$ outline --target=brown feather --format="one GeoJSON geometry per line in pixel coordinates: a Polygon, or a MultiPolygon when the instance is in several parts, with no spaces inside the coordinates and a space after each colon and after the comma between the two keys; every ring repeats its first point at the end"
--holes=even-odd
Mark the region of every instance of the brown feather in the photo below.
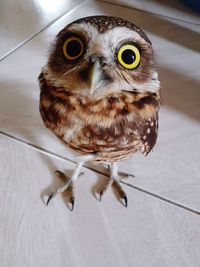
{"type": "Polygon", "coordinates": [[[53,131],[55,135],[68,146],[80,153],[92,153],[99,152],[99,157],[95,160],[108,161],[113,161],[125,159],[133,155],[136,151],[141,150],[145,155],[149,153],[155,144],[157,137],[157,118],[159,107],[159,96],[154,93],[134,93],[124,92],[108,95],[99,100],[94,99],[86,96],[81,96],[74,92],[61,88],[56,88],[48,84],[42,73],[39,78],[41,91],[40,98],[40,112],[46,127],[53,131]]]}

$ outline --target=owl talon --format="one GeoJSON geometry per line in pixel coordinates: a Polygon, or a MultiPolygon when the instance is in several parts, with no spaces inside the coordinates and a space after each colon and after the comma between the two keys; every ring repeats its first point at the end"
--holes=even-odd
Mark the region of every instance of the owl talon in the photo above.
{"type": "Polygon", "coordinates": [[[47,207],[49,203],[55,196],[53,192],[52,194],[50,194],[46,203],[46,205],[47,207]]]}
{"type": "Polygon", "coordinates": [[[74,207],[75,200],[74,197],[71,197],[70,201],[71,205],[71,209],[69,210],[73,211],[74,207]]]}
{"type": "Polygon", "coordinates": [[[99,194],[99,202],[101,202],[102,196],[104,192],[103,189],[99,194]]]}
{"type": "Polygon", "coordinates": [[[124,206],[127,207],[128,205],[128,201],[127,196],[125,196],[122,198],[124,201],[124,206]]]}

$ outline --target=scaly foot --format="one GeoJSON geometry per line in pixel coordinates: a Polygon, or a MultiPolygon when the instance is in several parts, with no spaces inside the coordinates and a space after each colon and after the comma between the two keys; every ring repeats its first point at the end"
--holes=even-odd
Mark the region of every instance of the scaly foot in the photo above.
{"type": "Polygon", "coordinates": [[[49,195],[46,205],[48,205],[50,201],[54,198],[59,194],[61,194],[67,191],[70,200],[71,206],[71,211],[73,210],[75,201],[73,186],[73,182],[77,180],[77,178],[81,177],[81,176],[85,173],[81,172],[81,168],[83,164],[83,162],[80,163],[79,162],[71,178],[68,178],[64,173],[60,171],[56,171],[56,175],[57,173],[61,179],[65,182],[64,185],[59,188],[54,192],[49,195]]]}
{"type": "Polygon", "coordinates": [[[103,186],[100,191],[100,198],[99,200],[101,201],[102,196],[108,188],[108,187],[112,185],[119,199],[124,201],[123,202],[124,206],[127,207],[128,203],[127,195],[126,194],[119,182],[122,179],[127,179],[131,177],[134,177],[134,175],[125,173],[123,172],[118,172],[118,169],[117,162],[113,162],[109,168],[110,172],[110,176],[107,181],[103,186]]]}

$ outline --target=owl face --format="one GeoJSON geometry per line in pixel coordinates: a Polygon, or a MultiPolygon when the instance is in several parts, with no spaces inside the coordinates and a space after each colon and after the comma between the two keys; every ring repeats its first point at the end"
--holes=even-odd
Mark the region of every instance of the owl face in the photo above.
{"type": "Polygon", "coordinates": [[[159,89],[159,84],[157,72],[154,67],[153,52],[151,43],[143,31],[133,24],[120,18],[101,16],[95,16],[81,19],[70,24],[61,31],[57,36],[52,48],[47,66],[48,70],[48,80],[51,80],[53,85],[57,87],[61,86],[67,89],[76,91],[80,94],[90,96],[96,96],[116,92],[126,91],[135,92],[157,92],[159,89]]]}

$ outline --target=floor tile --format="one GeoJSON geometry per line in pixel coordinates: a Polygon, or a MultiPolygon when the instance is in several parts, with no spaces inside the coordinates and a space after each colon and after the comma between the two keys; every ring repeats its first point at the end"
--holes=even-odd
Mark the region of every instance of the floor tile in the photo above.
{"type": "Polygon", "coordinates": [[[120,162],[120,169],[123,171],[128,171],[137,177],[132,181],[128,182],[133,185],[154,193],[158,195],[177,202],[193,209],[200,210],[200,202],[199,198],[200,188],[200,183],[199,179],[200,175],[199,158],[199,154],[200,140],[200,136],[199,131],[191,135],[187,134],[183,135],[176,138],[172,138],[158,146],[151,155],[145,158],[140,155],[138,155],[124,162],[120,162]]]}
{"type": "Polygon", "coordinates": [[[103,2],[108,2],[119,5],[133,8],[160,15],[185,21],[197,24],[200,24],[200,22],[199,13],[193,10],[179,1],[175,1],[171,0],[167,1],[163,0],[103,0],[103,2]]]}
{"type": "Polygon", "coordinates": [[[27,1],[23,0],[17,1],[11,0],[7,0],[0,4],[0,34],[1,38],[0,47],[0,60],[11,51],[17,47],[30,38],[49,24],[53,21],[72,9],[82,1],[80,0],[74,0],[76,1],[68,0],[57,0],[56,2],[52,1],[51,2],[44,0],[29,0],[27,1]]]}
{"type": "Polygon", "coordinates": [[[199,64],[200,58],[199,49],[199,27],[194,25],[149,14],[142,16],[142,12],[120,7],[102,3],[87,1],[80,8],[61,19],[20,49],[2,61],[0,65],[0,85],[1,89],[0,108],[0,130],[25,141],[70,159],[74,158],[73,154],[62,145],[58,141],[43,125],[38,111],[39,93],[37,78],[42,66],[45,62],[48,48],[55,34],[68,23],[79,17],[95,14],[111,14],[119,16],[123,13],[124,17],[135,22],[145,30],[153,43],[163,90],[163,104],[160,115],[160,127],[158,143],[153,152],[147,158],[137,155],[131,159],[121,164],[121,168],[135,173],[136,177],[134,183],[157,194],[161,194],[191,207],[200,210],[199,196],[200,192],[198,149],[194,149],[199,146],[200,118],[199,64]]]}
{"type": "Polygon", "coordinates": [[[0,191],[0,250],[1,266],[29,267],[58,266],[84,267],[89,266],[120,267],[124,266],[133,267],[145,266],[152,267],[156,266],[169,267],[198,267],[200,259],[199,251],[200,241],[200,225],[199,216],[136,190],[124,186],[129,198],[129,205],[126,209],[117,201],[111,189],[104,195],[101,203],[96,200],[91,192],[99,179],[104,179],[93,172],[85,169],[85,175],[76,182],[76,202],[74,212],[69,211],[63,199],[59,195],[47,208],[40,197],[55,188],[59,183],[53,174],[55,169],[65,170],[73,169],[74,165],[66,161],[58,160],[40,153],[27,146],[0,135],[1,152],[0,157],[0,180],[1,184],[0,191]]]}

